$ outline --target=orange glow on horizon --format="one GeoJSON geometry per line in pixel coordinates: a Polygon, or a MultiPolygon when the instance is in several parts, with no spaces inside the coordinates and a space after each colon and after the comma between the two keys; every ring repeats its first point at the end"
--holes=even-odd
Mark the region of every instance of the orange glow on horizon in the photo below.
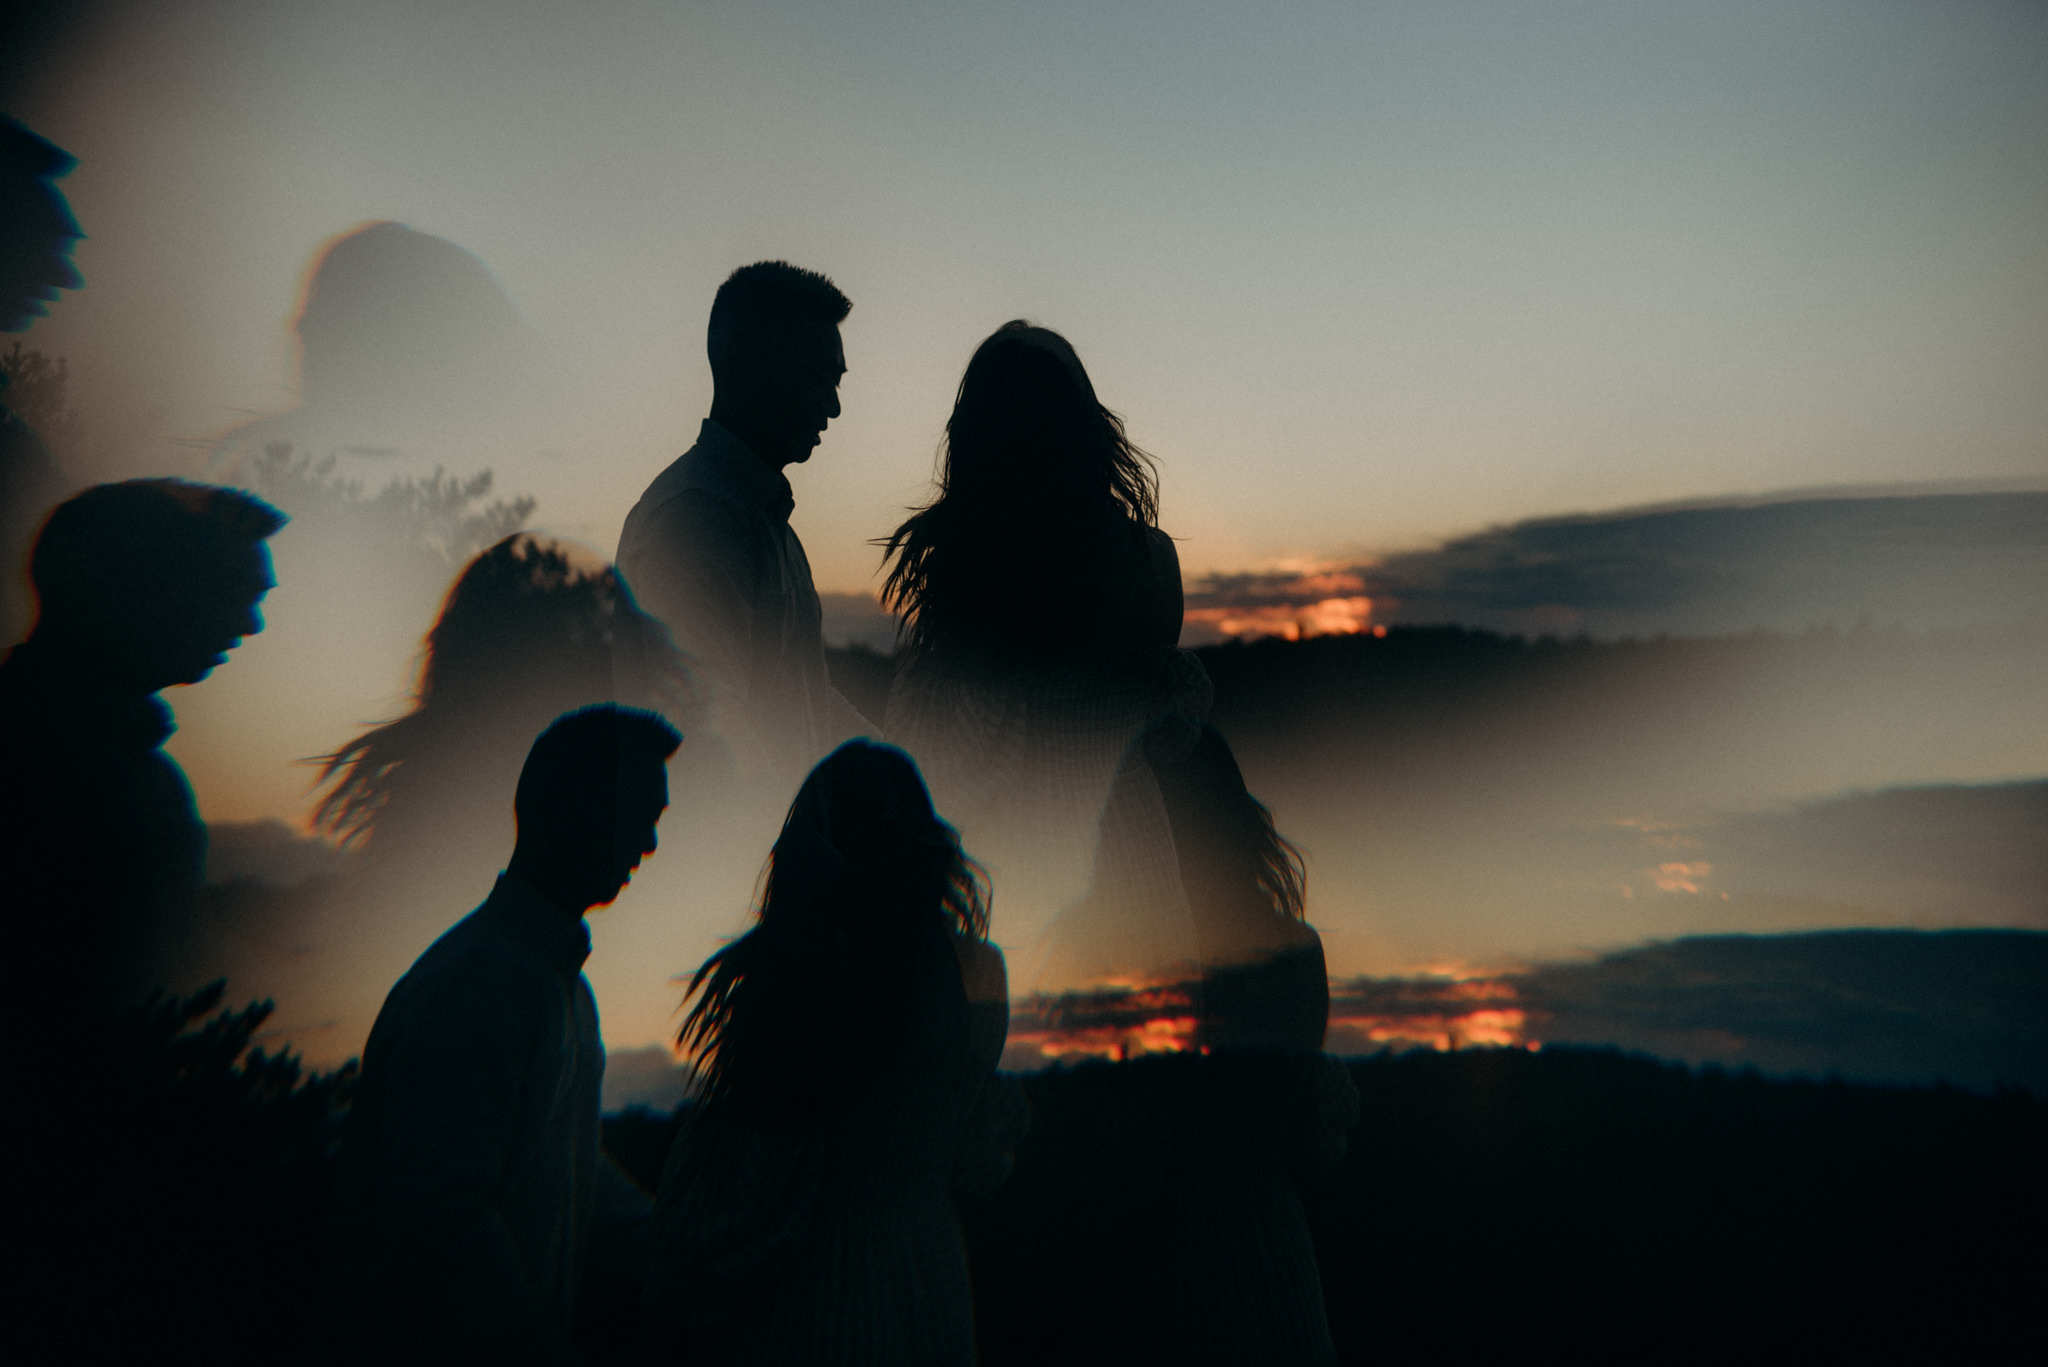
{"type": "MultiPolygon", "coordinates": [[[[1339,1055],[1422,1048],[1445,1052],[1475,1047],[1541,1050],[1541,1041],[1530,1036],[1530,1019],[1512,972],[1470,970],[1462,965],[1438,965],[1401,977],[1333,984],[1326,1047],[1339,1055]]],[[[1021,999],[1013,1003],[1010,1046],[1038,1064],[1129,1060],[1149,1055],[1182,1053],[1198,1048],[1195,983],[1099,982],[1085,990],[1021,999]]]]}
{"type": "Polygon", "coordinates": [[[1186,609],[1184,621],[1209,625],[1226,637],[1255,638],[1276,636],[1291,641],[1321,636],[1354,635],[1369,630],[1376,636],[1385,636],[1385,626],[1372,626],[1369,622],[1374,600],[1365,596],[1328,597],[1304,604],[1286,603],[1243,607],[1201,607],[1186,609]]]}

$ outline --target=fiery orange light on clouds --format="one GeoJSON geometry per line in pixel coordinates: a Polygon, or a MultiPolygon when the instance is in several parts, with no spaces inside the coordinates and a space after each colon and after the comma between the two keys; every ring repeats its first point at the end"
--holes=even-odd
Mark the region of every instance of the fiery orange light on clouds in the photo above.
{"type": "MultiPolygon", "coordinates": [[[[1368,629],[1373,602],[1369,597],[1329,598],[1312,603],[1268,605],[1249,608],[1197,608],[1186,611],[1185,621],[1212,626],[1223,635],[1233,637],[1253,637],[1278,636],[1291,641],[1318,636],[1357,634],[1368,629]]],[[[1377,634],[1385,636],[1385,627],[1377,627],[1377,634]]]]}
{"type": "Polygon", "coordinates": [[[1192,983],[1116,980],[1057,995],[1040,994],[1013,1003],[1005,1066],[1029,1069],[1062,1062],[1094,1060],[1122,1061],[1150,1054],[1179,1053],[1195,1048],[1198,1017],[1193,1013],[1197,990],[1192,983]]]}
{"type": "MultiPolygon", "coordinates": [[[[1540,1050],[1541,1041],[1530,1036],[1530,1016],[1512,974],[1474,972],[1459,966],[1433,966],[1401,978],[1365,979],[1333,988],[1326,1048],[1340,1055],[1423,1048],[1444,1052],[1475,1046],[1540,1050]]],[[[1053,1064],[1093,1060],[1123,1061],[1152,1054],[1184,1052],[1198,1047],[1199,1017],[1190,1011],[1198,990],[1193,983],[1101,985],[1086,991],[1035,997],[1014,1004],[1005,1067],[1028,1070],[1053,1064]]]]}
{"type": "Polygon", "coordinates": [[[1402,978],[1359,980],[1341,988],[1333,986],[1327,1047],[1338,1054],[1422,1048],[1443,1052],[1470,1047],[1541,1048],[1541,1042],[1529,1036],[1529,1014],[1521,1007],[1519,990],[1511,974],[1472,971],[1461,965],[1431,965],[1402,978]]]}
{"type": "Polygon", "coordinates": [[[1359,570],[1310,561],[1289,561],[1249,577],[1257,581],[1255,591],[1217,587],[1209,591],[1198,590],[1190,594],[1183,621],[1199,635],[1212,630],[1218,637],[1303,639],[1317,636],[1350,635],[1368,631],[1384,637],[1386,629],[1371,622],[1376,600],[1362,591],[1368,586],[1359,570]]]}

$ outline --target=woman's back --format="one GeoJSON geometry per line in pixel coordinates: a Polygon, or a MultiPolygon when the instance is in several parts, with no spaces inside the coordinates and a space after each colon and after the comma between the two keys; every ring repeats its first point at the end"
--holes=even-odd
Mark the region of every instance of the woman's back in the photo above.
{"type": "Polygon", "coordinates": [[[1001,883],[1005,943],[1032,944],[1055,915],[1085,892],[1094,859],[1097,825],[1119,761],[1132,738],[1160,711],[1206,709],[1208,683],[1198,664],[1175,648],[1183,610],[1178,563],[1170,537],[1119,517],[1096,525],[1095,576],[1060,599],[1060,613],[1033,636],[1010,624],[937,637],[929,649],[906,651],[899,660],[888,708],[889,738],[917,757],[936,799],[1001,883]]]}
{"type": "Polygon", "coordinates": [[[1019,1137],[1022,1094],[994,1078],[1007,1026],[1007,988],[1000,954],[986,943],[986,890],[951,826],[938,818],[914,766],[900,750],[856,740],[840,747],[806,778],[769,860],[757,925],[710,958],[691,983],[695,1002],[681,1036],[698,1061],[700,1098],[668,1161],[655,1217],[653,1262],[645,1305],[650,1356],[738,1363],[973,1363],[972,1298],[954,1194],[1007,1175],[1006,1149],[1019,1137]]]}
{"type": "MultiPolygon", "coordinates": [[[[655,1217],[655,1269],[647,1307],[657,1339],[693,1359],[741,1364],[969,1364],[974,1361],[972,1290],[954,1202],[956,1189],[1000,1181],[1021,1115],[1021,1098],[1006,1094],[994,1074],[1007,1025],[1007,1003],[999,996],[970,1001],[968,987],[1002,973],[996,951],[939,928],[922,942],[912,979],[909,1026],[898,1058],[871,1073],[846,1107],[816,1134],[775,1133],[713,1112],[691,1120],[671,1155],[655,1217]]],[[[826,1040],[817,1047],[858,1051],[860,1044],[826,1040]]]]}

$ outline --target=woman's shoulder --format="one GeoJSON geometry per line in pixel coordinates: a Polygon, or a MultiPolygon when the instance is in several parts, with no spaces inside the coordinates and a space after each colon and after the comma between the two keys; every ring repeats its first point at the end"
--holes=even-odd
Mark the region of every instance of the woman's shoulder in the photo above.
{"type": "Polygon", "coordinates": [[[966,996],[970,1003],[1008,1001],[1006,965],[1001,951],[993,945],[954,929],[950,934],[966,996]]]}

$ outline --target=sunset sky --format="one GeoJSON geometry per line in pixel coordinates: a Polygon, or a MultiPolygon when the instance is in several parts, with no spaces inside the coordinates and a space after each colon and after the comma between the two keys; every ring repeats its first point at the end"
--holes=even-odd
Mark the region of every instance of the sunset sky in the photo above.
{"type": "Polygon", "coordinates": [[[823,588],[867,587],[879,536],[919,494],[959,372],[977,339],[1019,314],[1069,333],[1109,401],[1164,463],[1165,516],[1191,573],[1410,547],[1520,517],[1800,486],[2048,476],[2048,249],[2048,13],[2032,3],[1717,3],[1196,5],[203,3],[109,7],[43,55],[12,111],[81,158],[66,187],[89,236],[77,256],[89,284],[27,338],[72,360],[89,409],[161,405],[160,442],[129,453],[143,465],[191,458],[176,445],[290,401],[289,315],[315,248],[356,223],[391,218],[460,243],[487,264],[554,357],[558,420],[543,439],[492,457],[503,486],[537,494],[542,524],[609,550],[632,497],[690,437],[709,400],[701,325],[717,281],[743,261],[780,255],[830,273],[852,295],[844,416],[798,484],[798,518],[823,588]]]}
{"type": "MultiPolygon", "coordinates": [[[[518,423],[480,414],[465,436],[346,467],[360,478],[492,468],[500,492],[537,498],[536,525],[609,554],[640,489],[692,440],[711,397],[701,338],[713,290],[736,265],[777,256],[829,273],[852,298],[842,415],[795,483],[798,527],[823,590],[871,592],[881,537],[923,493],[960,371],[980,338],[1018,315],[1063,331],[1162,472],[1162,513],[1191,584],[1302,585],[1338,628],[1369,622],[1382,584],[1442,586],[1442,565],[1555,559],[1554,541],[1507,523],[1805,489],[2048,490],[2048,7],[2024,0],[1503,4],[442,3],[197,1],[78,7],[9,59],[5,109],[80,159],[63,186],[87,235],[75,257],[87,283],[21,339],[69,362],[87,437],[77,479],[207,473],[212,438],[296,400],[292,322],[315,254],[355,226],[390,219],[456,243],[486,265],[530,332],[540,366],[518,423]]],[[[437,591],[337,608],[305,586],[322,561],[284,532],[271,623],[215,681],[178,694],[180,755],[210,820],[300,817],[314,755],[397,709],[437,591]]],[[[1748,779],[1722,805],[1819,800],[1847,786],[2024,779],[2044,771],[2041,745],[1949,747],[1905,716],[1897,771],[1817,766],[1813,788],[1748,779]]],[[[658,953],[684,971],[727,924],[662,939],[649,912],[622,905],[592,967],[605,993],[658,953]]],[[[1333,968],[1392,970],[1438,948],[1328,902],[1333,968]]],[[[1610,613],[1616,631],[1794,629],[1815,618],[1802,599],[1767,621],[1724,603],[1680,622],[1610,613]]],[[[1666,924],[1637,917],[1629,930],[1496,937],[1502,952],[1622,943],[1666,924]]],[[[629,1042],[658,1038],[674,989],[661,983],[615,1017],[629,1042]]],[[[1516,630],[1599,624],[1521,616],[1443,594],[1466,618],[1516,630]]],[[[2010,557],[1977,565],[2041,571],[2035,504],[2010,557]]],[[[2003,578],[1996,620],[2026,610],[2028,580],[2003,578]]],[[[1794,576],[1842,564],[1812,549],[1779,557],[1794,576]]],[[[1937,593],[1901,619],[1921,627],[1951,611],[1937,593]]],[[[1249,618],[1203,607],[1205,630],[1249,618]]]]}

